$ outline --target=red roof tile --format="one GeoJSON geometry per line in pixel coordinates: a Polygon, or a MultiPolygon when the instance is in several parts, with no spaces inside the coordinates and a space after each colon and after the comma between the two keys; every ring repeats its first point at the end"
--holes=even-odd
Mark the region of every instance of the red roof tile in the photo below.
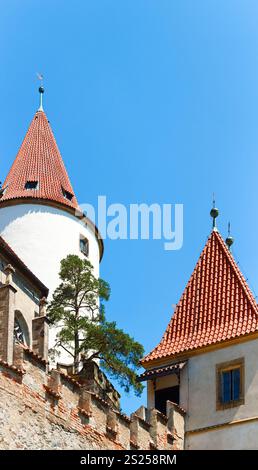
{"type": "Polygon", "coordinates": [[[176,355],[191,350],[238,337],[258,330],[258,306],[244,278],[221,236],[217,231],[213,230],[202,252],[193,272],[161,341],[155,349],[141,360],[143,364],[154,360],[176,355]]]}
{"type": "Polygon", "coordinates": [[[0,200],[0,204],[4,201],[23,198],[28,198],[43,199],[60,203],[73,208],[78,208],[78,204],[61,156],[48,120],[43,111],[37,111],[31,123],[14,162],[4,183],[2,188],[6,188],[0,200]],[[25,189],[26,182],[38,182],[38,189],[25,189]],[[67,199],[64,195],[64,190],[72,195],[72,200],[67,199]]]}

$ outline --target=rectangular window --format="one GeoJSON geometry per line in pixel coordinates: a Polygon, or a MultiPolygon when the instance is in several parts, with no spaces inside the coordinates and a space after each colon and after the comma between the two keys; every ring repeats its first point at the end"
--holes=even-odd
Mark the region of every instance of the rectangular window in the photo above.
{"type": "Polygon", "coordinates": [[[222,402],[225,403],[236,400],[239,400],[240,396],[240,368],[230,370],[226,371],[222,371],[221,383],[222,387],[222,402]]]}
{"type": "Polygon", "coordinates": [[[84,255],[88,257],[89,253],[89,242],[87,238],[86,237],[80,236],[80,250],[84,255]]]}
{"type": "Polygon", "coordinates": [[[217,409],[219,410],[244,404],[244,359],[242,358],[240,359],[217,365],[217,409]]]}
{"type": "Polygon", "coordinates": [[[34,190],[38,189],[38,181],[27,181],[25,184],[25,189],[28,190],[34,190]]]}

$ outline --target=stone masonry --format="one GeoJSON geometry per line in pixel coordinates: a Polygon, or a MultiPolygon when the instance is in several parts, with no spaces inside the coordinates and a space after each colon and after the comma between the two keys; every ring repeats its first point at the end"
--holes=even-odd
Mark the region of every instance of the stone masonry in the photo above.
{"type": "Polygon", "coordinates": [[[167,417],[154,409],[148,410],[144,407],[139,408],[131,417],[127,417],[98,395],[88,390],[86,385],[78,382],[58,370],[48,370],[48,363],[34,352],[20,344],[16,344],[14,350],[14,357],[12,365],[0,359],[0,449],[62,449],[101,450],[112,449],[116,450],[133,449],[149,450],[162,449],[171,450],[183,448],[184,434],[184,412],[175,404],[167,401],[167,417]]]}

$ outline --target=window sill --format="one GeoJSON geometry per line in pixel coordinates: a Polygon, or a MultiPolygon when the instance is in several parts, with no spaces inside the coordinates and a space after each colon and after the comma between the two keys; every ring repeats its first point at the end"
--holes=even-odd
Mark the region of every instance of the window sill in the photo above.
{"type": "Polygon", "coordinates": [[[218,402],[217,401],[216,410],[219,411],[223,410],[237,407],[245,404],[244,399],[245,398],[241,398],[239,400],[231,401],[226,403],[222,403],[218,402]]]}

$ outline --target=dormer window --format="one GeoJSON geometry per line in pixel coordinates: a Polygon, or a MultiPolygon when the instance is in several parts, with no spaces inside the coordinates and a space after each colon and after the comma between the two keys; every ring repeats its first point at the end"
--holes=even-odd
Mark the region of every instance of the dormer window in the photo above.
{"type": "Polygon", "coordinates": [[[88,257],[89,253],[89,242],[87,238],[81,235],[80,238],[80,250],[84,255],[88,257]]]}
{"type": "Polygon", "coordinates": [[[69,201],[73,201],[72,200],[74,196],[72,193],[66,190],[62,187],[62,191],[64,198],[68,199],[69,201]]]}
{"type": "Polygon", "coordinates": [[[37,190],[38,188],[38,181],[27,181],[25,184],[25,189],[28,190],[37,190]]]}
{"type": "Polygon", "coordinates": [[[7,184],[5,187],[1,187],[1,182],[0,185],[0,198],[3,196],[8,186],[7,184]]]}

